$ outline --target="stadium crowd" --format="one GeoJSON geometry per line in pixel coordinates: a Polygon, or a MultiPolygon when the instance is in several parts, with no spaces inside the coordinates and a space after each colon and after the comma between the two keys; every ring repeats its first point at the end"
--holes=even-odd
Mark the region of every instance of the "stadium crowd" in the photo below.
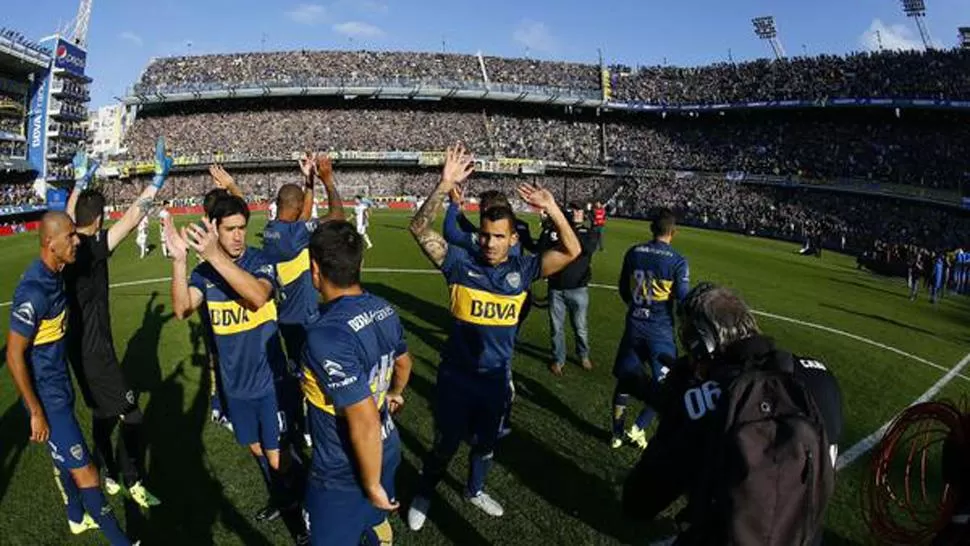
{"type": "MultiPolygon", "coordinates": [[[[924,51],[861,53],[844,56],[824,55],[738,63],[730,62],[698,67],[650,66],[633,69],[621,65],[610,66],[612,97],[618,100],[674,105],[678,104],[735,103],[783,100],[818,100],[844,98],[970,99],[970,54],[965,50],[934,50],[924,51]]],[[[356,83],[386,81],[484,85],[483,72],[476,55],[433,53],[352,51],[302,51],[210,55],[156,59],[148,66],[135,88],[136,92],[168,91],[189,86],[239,86],[244,84],[309,85],[330,82],[356,83]]],[[[600,67],[593,64],[483,57],[484,68],[491,83],[555,87],[587,92],[601,89],[600,67]]]]}
{"type": "Polygon", "coordinates": [[[0,187],[0,206],[36,205],[44,202],[35,192],[32,185],[28,184],[2,184],[0,187]]]}

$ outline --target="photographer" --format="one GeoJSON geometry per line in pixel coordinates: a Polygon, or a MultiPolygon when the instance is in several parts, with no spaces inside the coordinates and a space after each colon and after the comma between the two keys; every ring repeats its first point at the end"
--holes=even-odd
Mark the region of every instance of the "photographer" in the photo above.
{"type": "MultiPolygon", "coordinates": [[[[597,246],[598,234],[585,225],[585,215],[582,205],[570,201],[565,212],[581,244],[581,255],[560,272],[548,278],[550,327],[554,360],[548,367],[555,376],[562,376],[566,360],[566,350],[564,326],[567,309],[574,331],[577,356],[584,370],[590,371],[593,366],[589,358],[589,346],[587,320],[589,302],[588,285],[591,278],[591,260],[597,246]]],[[[554,248],[559,245],[559,237],[550,221],[544,220],[543,229],[537,244],[541,252],[548,248],[554,248]]]]}
{"type": "Polygon", "coordinates": [[[659,386],[644,383],[640,393],[661,415],[658,430],[624,484],[623,507],[628,517],[651,521],[682,494],[688,495],[688,506],[676,517],[683,526],[676,545],[765,544],[764,537],[773,536],[771,544],[815,545],[821,541],[824,509],[834,489],[834,469],[843,422],[841,393],[835,377],[818,360],[790,355],[760,333],[756,320],[746,304],[731,290],[704,282],[692,289],[679,309],[680,340],[688,354],[671,364],[672,371],[659,386]]]}

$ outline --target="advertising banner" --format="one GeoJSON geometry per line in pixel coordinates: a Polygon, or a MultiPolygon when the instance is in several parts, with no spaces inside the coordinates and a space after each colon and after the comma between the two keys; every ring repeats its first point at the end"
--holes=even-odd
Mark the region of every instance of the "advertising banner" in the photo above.
{"type": "Polygon", "coordinates": [[[48,210],[55,211],[65,211],[68,195],[67,189],[48,188],[46,194],[46,201],[48,210]]]}
{"type": "Polygon", "coordinates": [[[37,173],[38,178],[46,178],[47,174],[46,162],[47,138],[47,118],[49,98],[50,72],[39,75],[32,85],[30,91],[30,100],[28,118],[28,128],[27,139],[28,143],[27,154],[27,159],[37,173]]]}
{"type": "Polygon", "coordinates": [[[54,49],[54,65],[56,68],[63,69],[77,76],[84,76],[86,65],[86,52],[78,46],[62,38],[59,38],[54,49]]]}

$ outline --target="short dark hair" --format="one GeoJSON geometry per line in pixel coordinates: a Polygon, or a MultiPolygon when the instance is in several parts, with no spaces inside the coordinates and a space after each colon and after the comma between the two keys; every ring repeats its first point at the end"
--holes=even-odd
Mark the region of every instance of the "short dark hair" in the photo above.
{"type": "Polygon", "coordinates": [[[341,289],[360,284],[360,272],[363,254],[363,247],[362,238],[353,225],[343,220],[334,220],[319,225],[312,234],[309,245],[311,260],[316,263],[323,277],[341,289]]]}
{"type": "Polygon", "coordinates": [[[495,207],[504,207],[509,208],[510,204],[507,196],[502,192],[498,190],[487,190],[479,194],[479,205],[481,210],[486,210],[495,207]]]}
{"type": "Polygon", "coordinates": [[[665,236],[673,234],[676,226],[676,217],[672,210],[668,208],[661,208],[655,212],[651,224],[651,231],[654,236],[665,236]]]}
{"type": "Polygon", "coordinates": [[[99,216],[103,216],[106,203],[105,197],[100,191],[92,189],[82,190],[79,196],[75,209],[76,226],[81,227],[86,227],[93,224],[99,216]]]}
{"type": "Polygon", "coordinates": [[[217,200],[221,197],[229,196],[230,194],[226,189],[220,188],[215,188],[206,193],[203,200],[203,209],[206,216],[211,218],[211,211],[217,200]]]}
{"type": "Polygon", "coordinates": [[[493,222],[507,219],[513,232],[516,218],[512,208],[505,206],[493,206],[482,211],[480,217],[482,223],[486,221],[493,222]]]}
{"type": "Polygon", "coordinates": [[[240,214],[244,216],[247,225],[250,217],[250,212],[246,203],[242,198],[232,195],[225,195],[217,198],[211,208],[211,212],[206,215],[218,226],[224,218],[240,214]]]}

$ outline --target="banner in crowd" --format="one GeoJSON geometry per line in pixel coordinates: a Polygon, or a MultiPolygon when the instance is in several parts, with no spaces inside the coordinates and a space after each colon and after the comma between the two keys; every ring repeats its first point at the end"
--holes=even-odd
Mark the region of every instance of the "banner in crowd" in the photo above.
{"type": "Polygon", "coordinates": [[[20,205],[16,206],[0,206],[0,216],[7,216],[16,215],[34,212],[38,212],[46,210],[46,206],[40,205],[20,205]]]}
{"type": "Polygon", "coordinates": [[[760,101],[741,103],[699,104],[669,105],[663,104],[651,104],[636,102],[608,102],[605,107],[620,110],[651,111],[691,111],[775,108],[804,108],[834,106],[841,107],[860,107],[875,106],[970,109],[970,101],[919,99],[848,98],[836,98],[838,99],[802,100],[760,101]]]}
{"type": "Polygon", "coordinates": [[[744,181],[745,177],[745,173],[742,171],[730,171],[725,174],[725,180],[731,182],[740,182],[744,181]]]}
{"type": "Polygon", "coordinates": [[[47,124],[49,100],[50,72],[41,74],[37,74],[30,90],[30,103],[28,117],[28,138],[27,159],[37,173],[38,178],[46,178],[47,174],[46,152],[47,148],[47,124]]]}
{"type": "Polygon", "coordinates": [[[66,189],[48,188],[46,192],[46,203],[49,210],[56,211],[65,211],[68,197],[68,192],[66,189]]]}

